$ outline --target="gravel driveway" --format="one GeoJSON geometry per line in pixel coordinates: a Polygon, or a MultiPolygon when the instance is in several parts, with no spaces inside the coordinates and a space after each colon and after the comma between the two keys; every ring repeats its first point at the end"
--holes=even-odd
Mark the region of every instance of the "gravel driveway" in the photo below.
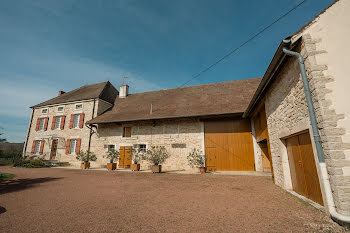
{"type": "Polygon", "coordinates": [[[158,174],[115,171],[77,170],[50,168],[35,169],[0,167],[0,171],[17,174],[14,179],[0,184],[0,232],[341,232],[345,230],[333,222],[323,213],[306,203],[300,200],[273,184],[270,177],[238,176],[228,176],[208,174],[198,175],[166,174],[158,174]]]}

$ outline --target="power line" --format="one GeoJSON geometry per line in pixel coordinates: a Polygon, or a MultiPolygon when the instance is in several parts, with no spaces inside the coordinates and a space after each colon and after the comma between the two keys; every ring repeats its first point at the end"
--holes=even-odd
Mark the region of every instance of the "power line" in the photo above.
{"type": "Polygon", "coordinates": [[[253,40],[269,28],[278,22],[289,14],[293,11],[295,10],[307,1],[308,0],[304,0],[298,4],[282,15],[274,21],[264,28],[257,33],[241,44],[237,47],[232,50],[221,58],[206,68],[195,75],[190,79],[178,87],[182,87],[184,86],[193,80],[197,78],[214,67],[221,62],[230,56],[244,46],[253,40]]]}

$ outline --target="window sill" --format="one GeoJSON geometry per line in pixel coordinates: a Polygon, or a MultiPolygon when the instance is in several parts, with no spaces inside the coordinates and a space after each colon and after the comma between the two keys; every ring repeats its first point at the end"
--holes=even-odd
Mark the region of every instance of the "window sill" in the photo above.
{"type": "Polygon", "coordinates": [[[122,139],[127,140],[135,140],[139,138],[135,137],[122,137],[122,139]]]}

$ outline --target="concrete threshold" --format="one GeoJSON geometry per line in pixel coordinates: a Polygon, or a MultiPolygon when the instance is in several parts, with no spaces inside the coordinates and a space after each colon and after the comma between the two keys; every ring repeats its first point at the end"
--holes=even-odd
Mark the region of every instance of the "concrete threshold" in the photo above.
{"type": "MultiPolygon", "coordinates": [[[[220,175],[243,176],[270,176],[271,178],[271,173],[252,171],[210,171],[205,174],[220,175]]],[[[202,173],[192,171],[178,170],[167,170],[162,172],[162,173],[175,174],[200,174],[202,173]]],[[[117,169],[109,172],[134,172],[129,169],[122,168],[117,169]]],[[[66,167],[51,167],[54,168],[67,169],[71,169],[82,170],[82,169],[78,167],[68,166],[66,167]]],[[[109,171],[105,168],[90,168],[86,170],[106,171],[109,171]]],[[[151,170],[141,170],[137,172],[144,173],[151,173],[151,170]]]]}

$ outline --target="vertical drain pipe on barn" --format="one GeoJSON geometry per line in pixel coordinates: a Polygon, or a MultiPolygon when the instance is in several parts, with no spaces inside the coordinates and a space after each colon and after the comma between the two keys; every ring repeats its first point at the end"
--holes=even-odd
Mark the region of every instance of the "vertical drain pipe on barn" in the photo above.
{"type": "Polygon", "coordinates": [[[337,221],[343,223],[350,224],[350,216],[346,216],[338,213],[335,207],[335,205],[332,192],[328,174],[325,162],[323,149],[321,143],[315,112],[311,96],[309,85],[305,68],[304,59],[299,52],[292,51],[287,48],[290,44],[291,40],[289,39],[282,40],[287,47],[283,47],[283,52],[288,55],[296,57],[298,60],[301,75],[308,108],[312,129],[316,148],[322,181],[324,188],[329,212],[332,218],[337,221]]]}

